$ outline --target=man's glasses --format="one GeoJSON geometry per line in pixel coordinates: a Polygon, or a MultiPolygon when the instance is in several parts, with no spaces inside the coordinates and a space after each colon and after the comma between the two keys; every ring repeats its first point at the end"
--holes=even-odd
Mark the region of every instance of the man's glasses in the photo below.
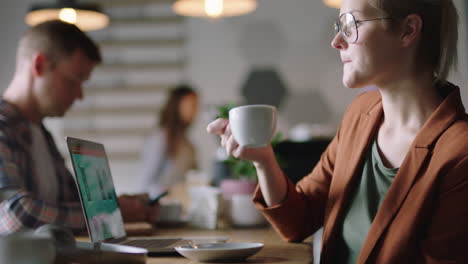
{"type": "Polygon", "coordinates": [[[356,20],[354,16],[351,13],[347,12],[349,13],[344,13],[338,18],[334,24],[335,31],[335,35],[341,32],[345,40],[349,43],[353,43],[357,42],[358,38],[358,25],[363,22],[370,21],[382,20],[387,19],[391,19],[391,17],[387,17],[371,19],[363,20],[356,20]]]}

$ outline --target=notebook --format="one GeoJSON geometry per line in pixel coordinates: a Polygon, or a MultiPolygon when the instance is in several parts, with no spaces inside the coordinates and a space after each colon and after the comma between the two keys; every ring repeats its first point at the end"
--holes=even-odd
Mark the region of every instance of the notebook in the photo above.
{"type": "Polygon", "coordinates": [[[123,219],[115,190],[107,156],[103,145],[99,143],[71,137],[67,137],[66,139],[73,167],[76,182],[90,238],[93,243],[112,243],[145,248],[151,253],[168,253],[175,252],[174,247],[184,244],[192,243],[203,243],[224,242],[229,238],[225,237],[157,237],[135,238],[128,238],[125,231],[123,219]]]}

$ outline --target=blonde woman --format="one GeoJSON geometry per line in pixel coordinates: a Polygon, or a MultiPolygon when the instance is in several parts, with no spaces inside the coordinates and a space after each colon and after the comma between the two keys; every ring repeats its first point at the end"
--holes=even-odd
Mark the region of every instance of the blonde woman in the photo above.
{"type": "Polygon", "coordinates": [[[468,208],[464,205],[468,199],[468,117],[462,104],[459,88],[446,80],[456,58],[458,16],[452,0],[343,0],[339,16],[335,24],[336,34],[331,44],[339,52],[343,65],[343,82],[346,87],[355,88],[373,85],[379,90],[362,94],[353,101],[344,115],[340,128],[313,171],[294,186],[283,173],[274,159],[272,148],[245,149],[239,146],[231,134],[228,120],[216,120],[207,127],[209,132],[221,135],[223,145],[231,155],[252,161],[256,167],[259,178],[259,188],[254,196],[254,202],[285,240],[301,241],[323,226],[323,244],[320,263],[468,263],[468,208]]]}

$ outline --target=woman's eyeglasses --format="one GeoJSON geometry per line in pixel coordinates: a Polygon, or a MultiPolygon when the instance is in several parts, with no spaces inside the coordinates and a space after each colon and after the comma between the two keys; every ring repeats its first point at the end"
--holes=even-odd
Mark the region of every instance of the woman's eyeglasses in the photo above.
{"type": "Polygon", "coordinates": [[[374,21],[378,20],[391,19],[391,17],[376,18],[372,19],[360,20],[356,20],[354,16],[351,13],[347,12],[349,13],[344,13],[335,21],[334,25],[335,31],[335,35],[341,32],[345,40],[349,43],[353,43],[357,42],[358,38],[358,24],[368,21],[374,21]]]}

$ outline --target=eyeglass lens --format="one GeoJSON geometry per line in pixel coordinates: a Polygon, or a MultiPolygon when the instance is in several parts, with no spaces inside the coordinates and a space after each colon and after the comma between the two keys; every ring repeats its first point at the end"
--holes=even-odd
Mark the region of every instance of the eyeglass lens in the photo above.
{"type": "Polygon", "coordinates": [[[343,13],[336,22],[335,25],[335,33],[341,32],[344,38],[349,42],[354,43],[357,39],[357,32],[356,23],[354,17],[351,13],[343,13]]]}

